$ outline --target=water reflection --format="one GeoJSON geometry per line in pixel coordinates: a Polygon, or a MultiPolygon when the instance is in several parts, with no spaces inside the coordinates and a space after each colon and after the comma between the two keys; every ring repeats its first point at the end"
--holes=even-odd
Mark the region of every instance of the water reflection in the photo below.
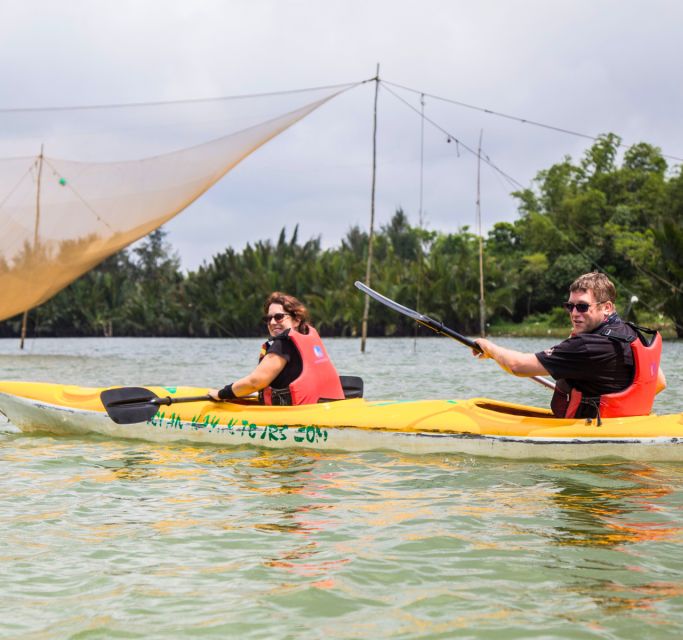
{"type": "Polygon", "coordinates": [[[154,459],[153,454],[149,451],[143,451],[139,452],[128,452],[92,463],[93,467],[104,469],[110,472],[108,477],[99,479],[107,481],[128,481],[133,482],[140,481],[154,476],[154,470],[151,465],[154,459]]]}
{"type": "MultiPolygon", "coordinates": [[[[667,472],[667,467],[630,463],[597,463],[547,466],[546,473],[552,474],[556,490],[549,498],[556,510],[552,529],[544,535],[563,552],[553,555],[547,569],[560,572],[564,591],[571,593],[573,599],[590,599],[599,609],[602,616],[616,616],[626,613],[637,616],[647,612],[649,624],[656,623],[658,616],[656,605],[683,595],[683,585],[679,580],[666,580],[666,573],[675,574],[662,561],[661,551],[655,552],[661,543],[681,540],[681,526],[673,524],[668,509],[675,499],[676,486],[680,486],[680,471],[672,478],[667,472]]],[[[661,623],[669,624],[663,617],[661,623]]]]}
{"type": "MultiPolygon", "coordinates": [[[[279,536],[277,541],[263,546],[267,556],[261,561],[264,567],[279,569],[298,577],[314,578],[328,575],[332,569],[350,561],[348,557],[331,560],[317,558],[321,551],[318,537],[320,533],[335,526],[336,520],[322,515],[334,509],[334,502],[326,489],[336,484],[338,471],[322,471],[321,467],[334,460],[335,456],[294,450],[260,450],[233,468],[234,478],[238,483],[236,490],[257,494],[255,503],[261,505],[257,516],[252,517],[251,528],[256,532],[279,536]]],[[[324,580],[316,586],[332,586],[332,581],[324,580]]]]}
{"type": "MultiPolygon", "coordinates": [[[[584,578],[572,585],[568,590],[573,594],[589,598],[607,615],[640,612],[656,613],[657,604],[670,599],[683,597],[683,587],[680,582],[658,581],[648,581],[641,584],[631,584],[627,581],[621,582],[608,579],[588,579],[584,578]]],[[[660,621],[669,623],[663,614],[660,621]]],[[[648,615],[649,622],[653,623],[652,616],[648,615]]]]}
{"type": "Polygon", "coordinates": [[[661,500],[672,493],[673,487],[656,468],[645,465],[616,463],[563,465],[554,467],[554,483],[559,490],[551,494],[551,500],[559,510],[562,524],[556,525],[550,536],[555,544],[569,546],[616,547],[621,545],[668,539],[680,535],[681,527],[671,527],[668,520],[658,517],[661,500]]]}

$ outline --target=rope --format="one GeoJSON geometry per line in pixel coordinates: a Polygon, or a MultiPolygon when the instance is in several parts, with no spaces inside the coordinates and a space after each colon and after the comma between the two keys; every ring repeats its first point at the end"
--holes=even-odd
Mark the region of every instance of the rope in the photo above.
{"type": "MultiPolygon", "coordinates": [[[[525,188],[523,184],[516,180],[494,164],[485,154],[480,154],[475,150],[466,144],[456,136],[428,117],[424,115],[424,120],[433,126],[447,136],[447,142],[456,141],[456,149],[463,148],[474,156],[479,158],[508,181],[513,186],[521,189],[525,188]]],[[[385,86],[384,90],[388,92],[414,112],[421,114],[418,110],[403,98],[385,86]]]]}
{"type": "Polygon", "coordinates": [[[36,159],[32,159],[32,161],[29,167],[26,172],[22,175],[18,181],[1,202],[0,200],[0,210],[15,192],[27,176],[31,174],[36,163],[36,159]]]}
{"type": "Polygon", "coordinates": [[[24,113],[93,110],[117,109],[160,106],[219,102],[223,101],[275,96],[341,88],[345,87],[349,89],[370,82],[375,82],[375,78],[349,83],[313,87],[291,90],[218,97],[182,99],[175,100],[126,103],[117,103],[93,105],[84,105],[37,107],[0,108],[0,113],[24,113]]]}
{"type": "Polygon", "coordinates": [[[69,189],[96,218],[101,223],[109,229],[113,233],[115,233],[114,229],[110,226],[108,222],[100,216],[97,212],[73,186],[70,181],[66,180],[66,179],[47,158],[43,157],[43,161],[52,169],[53,174],[64,180],[65,184],[69,189]]]}
{"type": "MultiPolygon", "coordinates": [[[[561,127],[547,124],[526,118],[512,115],[482,107],[428,93],[398,84],[383,80],[383,83],[411,92],[428,96],[431,98],[473,110],[530,125],[578,137],[595,141],[599,140],[599,137],[575,131],[561,127]]],[[[683,157],[680,157],[666,154],[662,154],[663,157],[677,161],[683,161],[683,157]]],[[[631,146],[621,142],[617,147],[631,146]]]]}
{"type": "MultiPolygon", "coordinates": [[[[485,153],[479,153],[468,146],[440,125],[422,114],[413,106],[386,86],[383,86],[385,90],[423,118],[438,130],[447,135],[447,142],[455,141],[457,146],[459,144],[474,156],[479,158],[493,169],[499,175],[503,177],[511,184],[521,189],[526,188],[520,182],[496,166],[485,153]]],[[[605,269],[590,256],[586,254],[582,248],[574,242],[547,216],[542,219],[548,224],[578,253],[602,272],[607,273],[609,272],[605,269]]],[[[635,295],[634,291],[630,289],[610,274],[610,276],[614,283],[631,295],[635,295]]],[[[658,308],[643,301],[641,296],[637,296],[650,311],[658,312],[658,308]]],[[[677,286],[661,277],[656,277],[677,291],[681,291],[677,286]]],[[[677,328],[683,329],[676,321],[671,320],[677,328]]],[[[381,81],[382,86],[388,83],[381,81]]],[[[641,268],[634,263],[636,267],[641,268]]]]}

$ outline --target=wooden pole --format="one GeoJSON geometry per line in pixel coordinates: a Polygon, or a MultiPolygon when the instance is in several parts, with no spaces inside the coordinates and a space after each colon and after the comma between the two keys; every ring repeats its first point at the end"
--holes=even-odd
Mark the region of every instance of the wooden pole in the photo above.
{"type": "MultiPolygon", "coordinates": [[[[424,110],[425,102],[423,93],[420,97],[421,110],[420,161],[419,209],[418,219],[420,236],[419,238],[417,259],[418,259],[417,289],[416,294],[416,310],[420,312],[420,305],[423,261],[422,244],[423,214],[423,185],[424,163],[424,110]]],[[[418,330],[420,325],[416,321],[414,331],[414,353],[417,349],[417,342],[418,330]]]]}
{"type": "Polygon", "coordinates": [[[20,344],[20,350],[23,350],[26,336],[28,315],[28,310],[23,312],[21,329],[20,344]]]}
{"type": "MultiPolygon", "coordinates": [[[[368,241],[368,254],[367,258],[365,282],[366,286],[370,287],[374,237],[375,201],[376,175],[376,153],[377,131],[377,109],[379,82],[379,64],[378,62],[375,80],[376,84],[374,100],[373,135],[372,172],[371,201],[371,208],[370,225],[368,241]]],[[[361,353],[365,352],[369,311],[369,296],[365,296],[362,324],[361,353]]]]}
{"type": "Polygon", "coordinates": [[[477,199],[476,204],[479,241],[479,268],[480,290],[479,308],[480,314],[480,337],[486,337],[486,314],[484,292],[483,254],[483,241],[481,219],[480,173],[481,163],[481,149],[483,134],[483,128],[480,132],[478,154],[477,189],[477,199]]]}
{"type": "MultiPolygon", "coordinates": [[[[33,250],[35,252],[38,245],[38,238],[40,218],[40,198],[41,188],[40,190],[43,162],[43,152],[44,146],[41,144],[41,151],[38,160],[37,187],[36,196],[36,213],[34,229],[33,250]]],[[[23,351],[27,330],[28,315],[29,311],[28,309],[24,311],[22,318],[20,345],[20,349],[23,351]]]]}

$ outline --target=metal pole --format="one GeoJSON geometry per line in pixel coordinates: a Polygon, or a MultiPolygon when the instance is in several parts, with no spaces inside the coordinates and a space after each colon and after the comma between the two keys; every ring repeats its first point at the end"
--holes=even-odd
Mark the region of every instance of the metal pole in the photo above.
{"type": "MultiPolygon", "coordinates": [[[[44,145],[41,145],[41,151],[38,160],[37,187],[36,200],[36,213],[34,229],[33,250],[35,254],[37,248],[40,218],[40,189],[43,163],[43,153],[44,145]]],[[[20,349],[23,350],[27,331],[28,309],[24,311],[22,318],[20,345],[20,349]]]]}
{"type": "MultiPolygon", "coordinates": [[[[371,210],[370,225],[368,241],[368,254],[366,268],[365,284],[369,287],[371,280],[371,272],[373,251],[374,231],[375,205],[376,167],[377,116],[377,107],[379,83],[379,64],[378,62],[375,80],[376,84],[374,103],[373,130],[372,180],[371,193],[371,210]]],[[[362,324],[361,353],[364,353],[367,339],[367,329],[369,310],[369,296],[365,296],[362,324]]]]}

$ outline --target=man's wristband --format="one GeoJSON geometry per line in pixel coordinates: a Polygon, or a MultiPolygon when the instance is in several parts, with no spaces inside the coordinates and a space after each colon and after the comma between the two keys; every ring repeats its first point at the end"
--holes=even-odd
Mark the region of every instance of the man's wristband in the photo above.
{"type": "Polygon", "coordinates": [[[237,397],[233,391],[232,384],[228,384],[223,388],[218,391],[218,397],[222,400],[231,400],[237,397]]]}

